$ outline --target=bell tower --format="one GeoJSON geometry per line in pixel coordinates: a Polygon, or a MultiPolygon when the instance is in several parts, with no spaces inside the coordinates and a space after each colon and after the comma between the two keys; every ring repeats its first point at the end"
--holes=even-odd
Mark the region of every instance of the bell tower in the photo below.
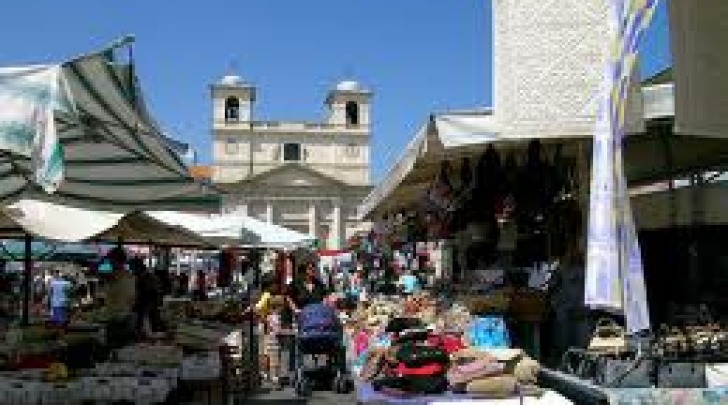
{"type": "Polygon", "coordinates": [[[225,76],[218,82],[212,85],[213,113],[213,119],[215,123],[227,123],[232,124],[240,122],[247,122],[252,121],[253,105],[255,101],[256,93],[255,87],[243,81],[239,76],[230,74],[225,76]]]}
{"type": "Polygon", "coordinates": [[[326,104],[329,109],[327,123],[332,125],[341,126],[348,128],[360,128],[365,129],[369,127],[370,123],[370,106],[371,92],[362,88],[358,82],[354,81],[343,81],[338,83],[335,89],[330,91],[326,99],[326,104]]]}

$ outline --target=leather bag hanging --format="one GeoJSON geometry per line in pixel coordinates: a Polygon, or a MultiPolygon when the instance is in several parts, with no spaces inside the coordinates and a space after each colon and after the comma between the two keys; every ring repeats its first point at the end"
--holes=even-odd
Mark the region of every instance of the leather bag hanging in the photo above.
{"type": "Polygon", "coordinates": [[[598,321],[588,348],[589,352],[604,354],[618,354],[625,353],[628,349],[626,334],[624,328],[619,325],[613,320],[609,318],[603,318],[598,321]]]}

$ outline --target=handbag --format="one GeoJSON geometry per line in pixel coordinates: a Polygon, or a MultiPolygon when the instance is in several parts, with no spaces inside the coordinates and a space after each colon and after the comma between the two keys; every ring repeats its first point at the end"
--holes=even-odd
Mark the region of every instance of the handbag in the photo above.
{"type": "Polygon", "coordinates": [[[652,386],[651,377],[653,370],[653,362],[649,360],[640,358],[636,359],[618,359],[602,357],[597,362],[595,382],[603,387],[614,388],[649,388],[652,386]]]}
{"type": "Polygon", "coordinates": [[[704,388],[706,385],[705,365],[698,363],[668,363],[659,366],[657,374],[657,388],[704,388]]]}
{"type": "Polygon", "coordinates": [[[439,348],[415,344],[408,343],[402,345],[400,349],[396,353],[395,357],[398,363],[402,363],[408,367],[418,367],[434,363],[447,366],[449,363],[449,355],[443,350],[439,348]]]}
{"type": "Polygon", "coordinates": [[[573,375],[587,381],[594,381],[598,380],[597,373],[599,358],[598,356],[582,349],[570,348],[562,356],[560,368],[564,373],[573,375]]]}
{"type": "Polygon", "coordinates": [[[448,381],[452,385],[467,383],[476,379],[495,376],[504,374],[505,369],[505,365],[489,358],[483,358],[464,364],[451,366],[447,373],[448,381]]]}
{"type": "Polygon", "coordinates": [[[591,340],[588,347],[588,351],[595,353],[608,354],[620,354],[626,352],[628,348],[626,336],[624,329],[613,320],[609,318],[604,318],[599,320],[595,329],[591,340]]]}
{"type": "Polygon", "coordinates": [[[505,348],[510,348],[510,335],[504,319],[499,316],[488,316],[474,319],[467,328],[465,335],[469,346],[473,347],[486,349],[505,348]]]}

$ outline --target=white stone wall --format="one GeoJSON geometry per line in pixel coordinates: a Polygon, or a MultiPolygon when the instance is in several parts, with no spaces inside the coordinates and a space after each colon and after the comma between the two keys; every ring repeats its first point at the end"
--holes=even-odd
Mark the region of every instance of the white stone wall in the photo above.
{"type": "Polygon", "coordinates": [[[608,49],[609,28],[608,23],[608,5],[606,0],[493,0],[494,30],[494,97],[496,114],[505,131],[513,135],[549,137],[592,134],[596,109],[596,98],[608,49]]]}
{"type": "MultiPolygon", "coordinates": [[[[370,180],[369,167],[370,151],[367,137],[360,135],[320,135],[307,133],[297,134],[268,134],[259,132],[253,134],[253,152],[254,174],[263,173],[283,164],[282,145],[288,142],[301,143],[303,158],[302,163],[326,175],[352,185],[368,185],[370,180]]],[[[248,175],[250,154],[250,132],[217,131],[213,144],[213,158],[216,166],[215,181],[225,183],[240,181],[248,175]]]]}

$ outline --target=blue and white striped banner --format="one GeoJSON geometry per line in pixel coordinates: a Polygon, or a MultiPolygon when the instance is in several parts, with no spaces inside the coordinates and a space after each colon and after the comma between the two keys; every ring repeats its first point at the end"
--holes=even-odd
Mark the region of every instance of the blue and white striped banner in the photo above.
{"type": "Polygon", "coordinates": [[[637,58],[637,49],[641,36],[650,23],[658,0],[613,0],[611,26],[613,34],[613,44],[612,53],[605,69],[602,87],[602,95],[594,137],[587,253],[585,303],[588,307],[621,313],[625,315],[628,332],[633,333],[650,328],[644,279],[644,271],[623,168],[623,138],[625,134],[626,106],[632,77],[637,58]]]}

